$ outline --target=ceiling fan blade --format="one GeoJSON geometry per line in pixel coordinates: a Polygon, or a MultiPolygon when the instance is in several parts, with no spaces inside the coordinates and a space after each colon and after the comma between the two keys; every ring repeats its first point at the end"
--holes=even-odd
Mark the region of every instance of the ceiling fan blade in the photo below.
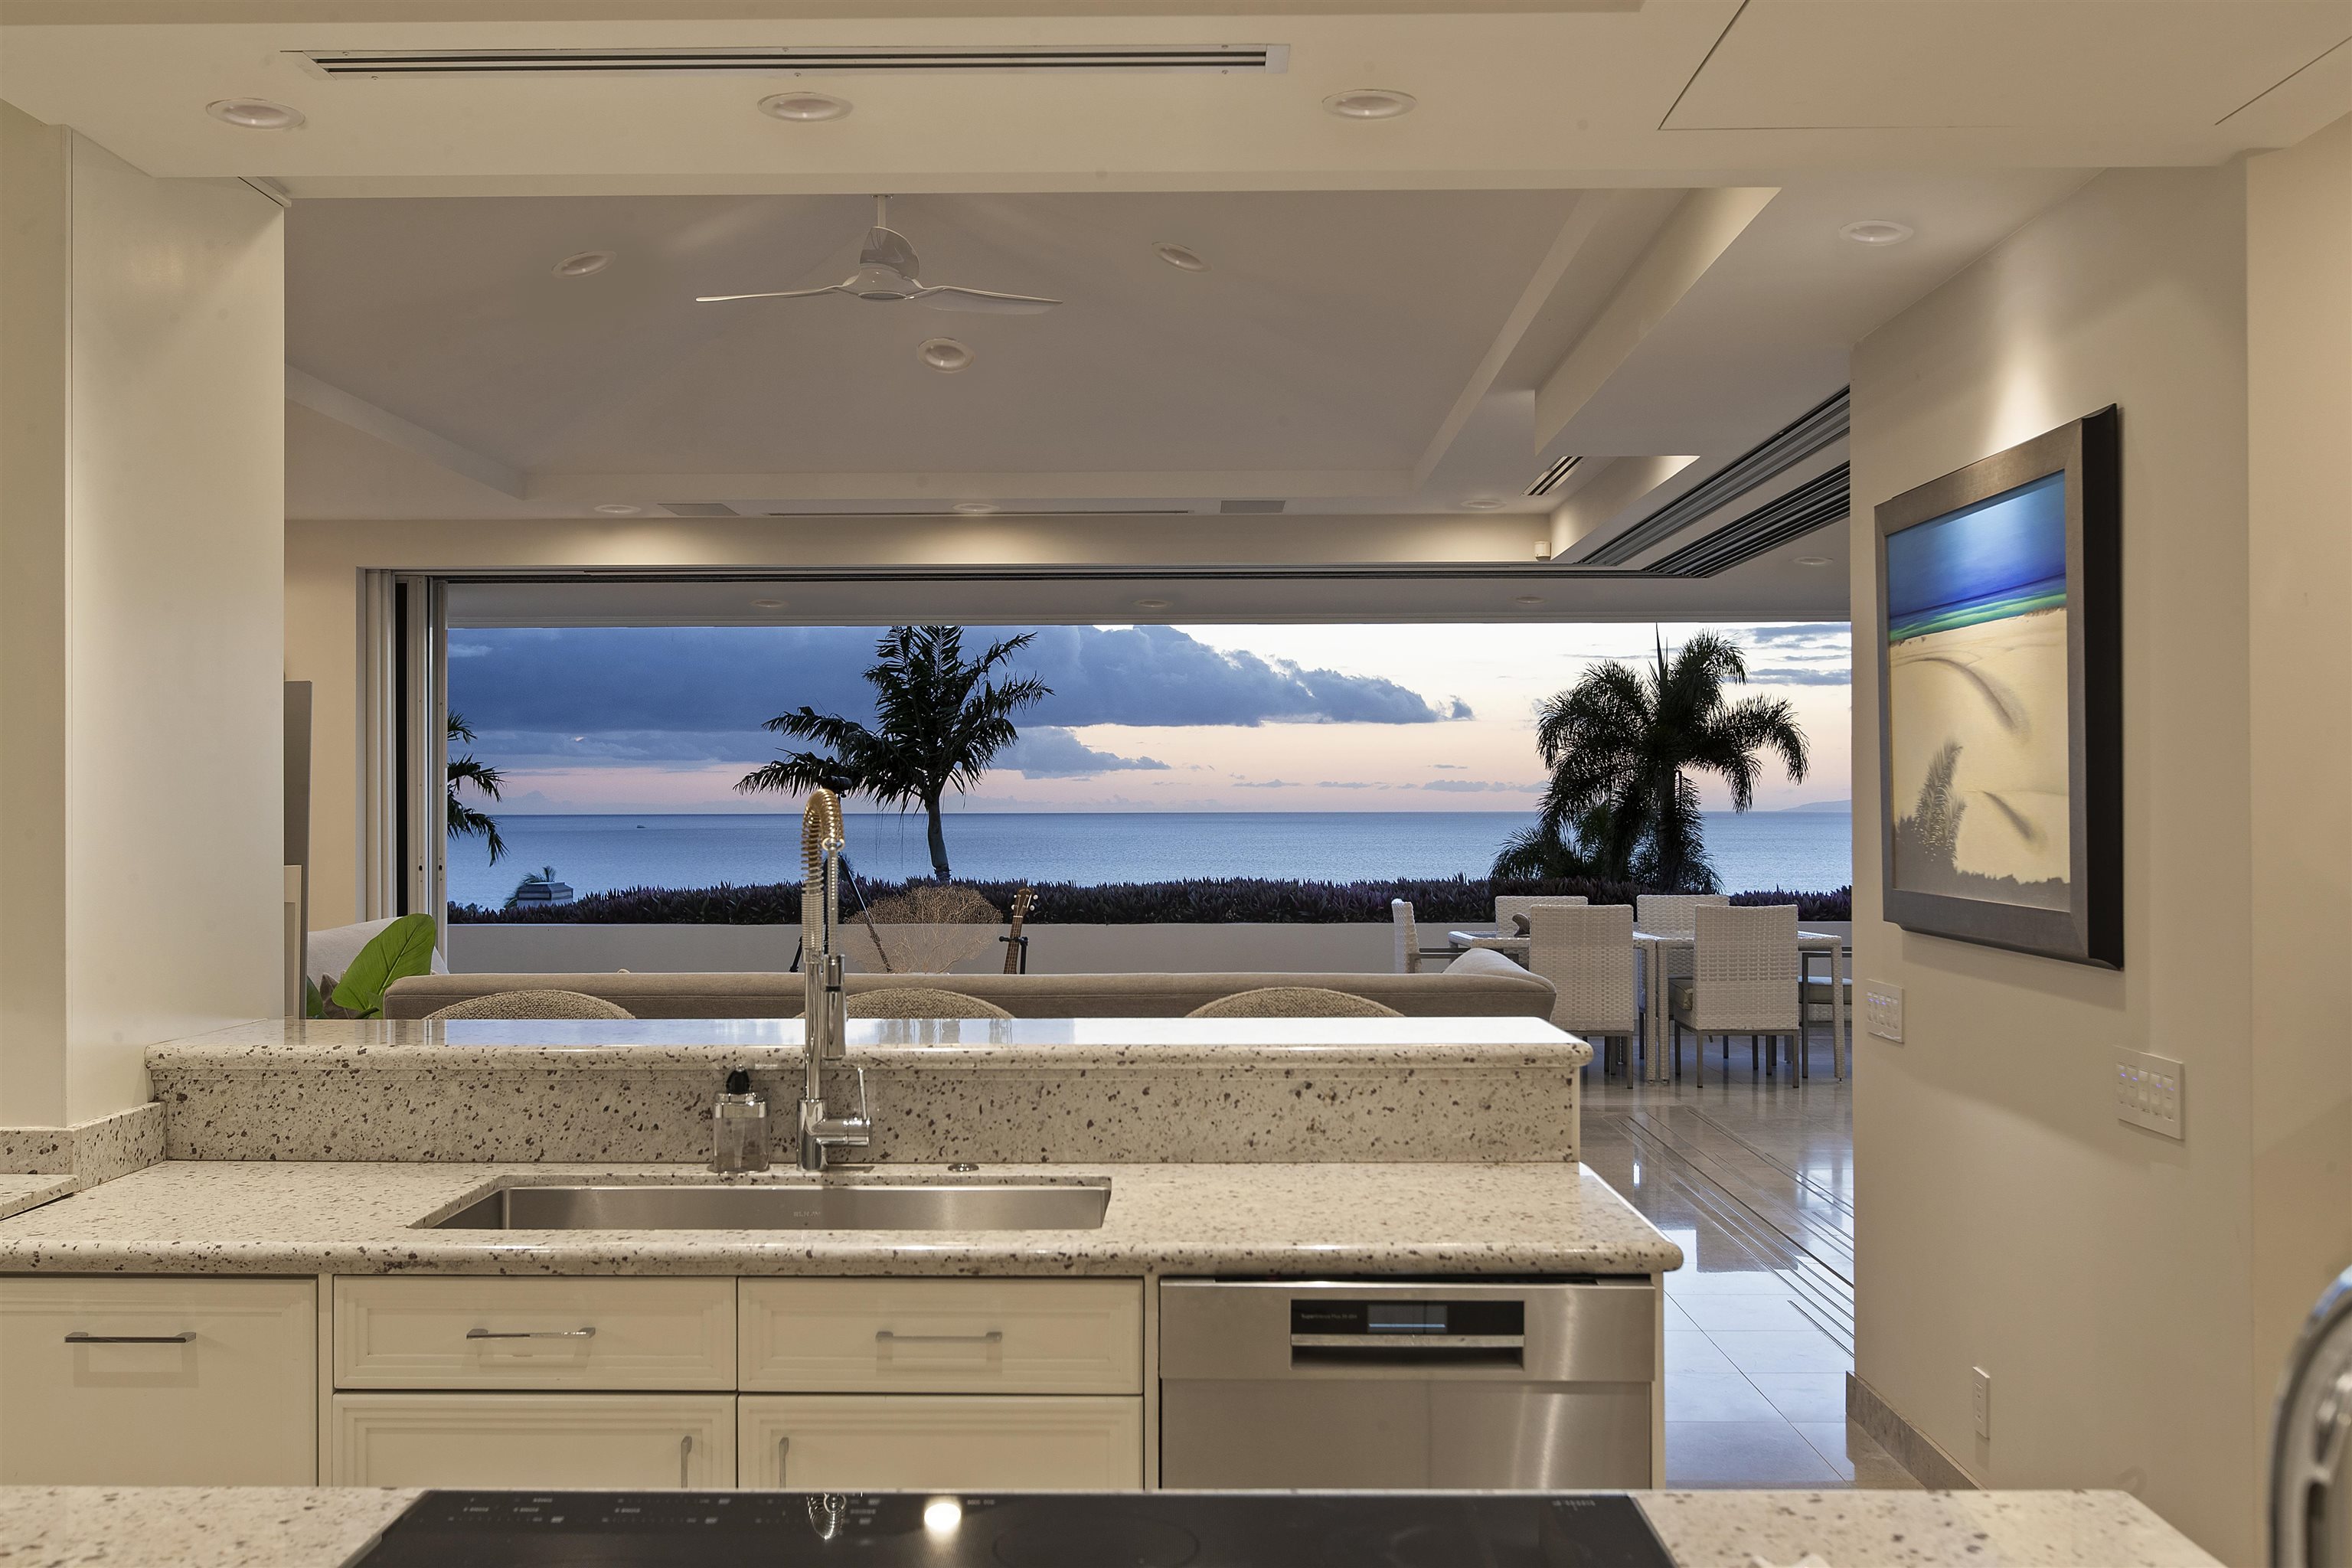
{"type": "Polygon", "coordinates": [[[808,297],[845,291],[838,284],[820,288],[794,290],[751,293],[720,296],[698,296],[695,302],[723,302],[736,300],[808,297]]]}
{"type": "Polygon", "coordinates": [[[934,310],[979,313],[1034,314],[1049,310],[1063,302],[1056,300],[948,286],[929,287],[909,297],[934,310]]]}

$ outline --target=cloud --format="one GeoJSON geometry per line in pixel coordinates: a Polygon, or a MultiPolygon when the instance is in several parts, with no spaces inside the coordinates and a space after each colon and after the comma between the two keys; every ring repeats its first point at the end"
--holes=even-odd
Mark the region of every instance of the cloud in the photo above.
{"type": "Polygon", "coordinates": [[[1849,668],[1816,669],[1790,668],[1750,670],[1749,683],[1754,685],[1828,686],[1846,686],[1851,684],[1851,672],[1849,668]]]}
{"type": "Polygon", "coordinates": [[[1424,782],[1419,787],[1424,790],[1452,793],[1481,793],[1487,792],[1538,793],[1544,787],[1539,784],[1518,784],[1497,781],[1440,779],[1424,782]]]}
{"type": "Polygon", "coordinates": [[[1473,720],[1475,716],[1470,705],[1459,697],[1451,700],[1446,714],[1449,720],[1465,721],[1473,720]]]}
{"type": "MultiPolygon", "coordinates": [[[[861,673],[874,662],[875,627],[564,627],[466,629],[451,668],[451,701],[482,737],[477,754],[493,762],[533,756],[616,764],[660,761],[762,760],[774,754],[779,739],[760,729],[767,719],[803,705],[870,721],[873,690],[861,673]]],[[[1269,722],[1430,723],[1464,709],[1457,700],[1444,714],[1431,701],[1393,681],[1219,650],[1174,627],[1037,627],[1035,641],[1013,658],[1013,669],[1043,679],[1054,693],[1020,717],[1024,728],[1253,726],[1269,722]]],[[[974,628],[965,638],[970,655],[1020,628],[974,628]]]]}
{"type": "Polygon", "coordinates": [[[1326,780],[1319,781],[1316,787],[1330,789],[1366,790],[1385,790],[1397,787],[1391,783],[1364,781],[1340,781],[1326,780]]]}
{"type": "Polygon", "coordinates": [[[1118,771],[1170,771],[1167,763],[1150,757],[1128,758],[1087,746],[1067,729],[1048,726],[1023,730],[1012,746],[998,753],[996,767],[1019,772],[1028,778],[1080,778],[1118,771]]]}
{"type": "Polygon", "coordinates": [[[1430,764],[1433,769],[1444,770],[1462,771],[1466,769],[1466,764],[1436,763],[1430,764]]]}
{"type": "Polygon", "coordinates": [[[1753,685],[1843,686],[1852,684],[1852,644],[1850,626],[1841,622],[1752,626],[1744,633],[1750,646],[1749,679],[1753,685]]]}
{"type": "Polygon", "coordinates": [[[1238,788],[1272,789],[1282,789],[1305,787],[1292,781],[1276,779],[1259,781],[1241,781],[1233,787],[1238,788]]]}

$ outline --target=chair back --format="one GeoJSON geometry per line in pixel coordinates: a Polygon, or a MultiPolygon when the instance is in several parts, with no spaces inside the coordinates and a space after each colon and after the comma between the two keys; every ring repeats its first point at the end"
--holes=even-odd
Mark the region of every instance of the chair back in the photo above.
{"type": "Polygon", "coordinates": [[[1637,894],[1637,924],[1644,931],[1661,932],[1687,932],[1695,930],[1694,912],[1697,908],[1728,906],[1728,894],[1688,895],[1637,894]]]}
{"type": "Polygon", "coordinates": [[[1394,972],[1401,973],[1419,973],[1421,967],[1421,956],[1413,903],[1401,899],[1392,899],[1391,904],[1393,941],[1394,972]]]}
{"type": "Polygon", "coordinates": [[[1588,901],[1587,897],[1568,895],[1551,896],[1497,896],[1494,900],[1494,920],[1499,934],[1507,936],[1514,934],[1512,929],[1513,916],[1527,913],[1538,905],[1584,906],[1588,901]]]}
{"type": "Polygon", "coordinates": [[[1637,1026],[1633,908],[1625,905],[1590,906],[1545,900],[1528,910],[1531,931],[1529,969],[1554,985],[1556,994],[1551,1021],[1565,1031],[1583,1035],[1633,1035],[1637,1026]]]}
{"type": "Polygon", "coordinates": [[[1701,906],[1696,909],[1692,1026],[1703,1034],[1748,1033],[1797,1033],[1801,1027],[1797,909],[1792,905],[1745,907],[1701,906]]]}

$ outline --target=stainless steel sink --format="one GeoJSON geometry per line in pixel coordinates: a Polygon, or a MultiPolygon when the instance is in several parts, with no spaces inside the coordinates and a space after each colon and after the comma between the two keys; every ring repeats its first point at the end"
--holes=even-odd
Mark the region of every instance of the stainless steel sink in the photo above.
{"type": "Polygon", "coordinates": [[[426,1226],[435,1228],[647,1230],[652,1229],[1023,1230],[1099,1228],[1110,1196],[1108,1182],[1059,1184],[803,1184],[507,1185],[426,1226]]]}

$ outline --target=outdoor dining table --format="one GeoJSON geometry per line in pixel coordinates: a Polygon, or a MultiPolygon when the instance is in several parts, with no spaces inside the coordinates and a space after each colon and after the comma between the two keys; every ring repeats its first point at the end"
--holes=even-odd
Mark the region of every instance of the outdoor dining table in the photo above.
{"type": "MultiPolygon", "coordinates": [[[[1643,977],[1647,994],[1643,1014],[1645,1078],[1655,1082],[1663,1077],[1663,1047],[1667,1036],[1665,957],[1670,952],[1695,947],[1695,932],[1687,930],[1654,931],[1637,929],[1633,933],[1637,950],[1643,954],[1643,977]]],[[[1842,1080],[1851,1062],[1844,1000],[1848,940],[1839,934],[1800,930],[1797,940],[1801,959],[1801,984],[1810,976],[1811,954],[1826,953],[1830,959],[1833,1075],[1842,1080]]],[[[1449,942],[1457,952],[1484,947],[1503,952],[1524,964],[1529,961],[1531,937],[1501,934],[1499,928],[1468,928],[1448,931],[1449,942]]]]}
{"type": "MultiPolygon", "coordinates": [[[[1648,994],[1644,1012],[1646,1079],[1653,1082],[1664,1078],[1663,1046],[1668,1037],[1666,957],[1670,952],[1696,948],[1696,933],[1690,930],[1654,931],[1636,929],[1633,934],[1637,950],[1644,954],[1643,979],[1648,994]]],[[[1796,937],[1801,961],[1800,984],[1810,975],[1810,955],[1822,952],[1830,955],[1833,1075],[1842,1080],[1851,1064],[1844,1003],[1848,939],[1835,933],[1800,930],[1796,937]]],[[[1800,1058],[1801,1062],[1802,1018],[1801,1008],[1800,1058]]]]}

